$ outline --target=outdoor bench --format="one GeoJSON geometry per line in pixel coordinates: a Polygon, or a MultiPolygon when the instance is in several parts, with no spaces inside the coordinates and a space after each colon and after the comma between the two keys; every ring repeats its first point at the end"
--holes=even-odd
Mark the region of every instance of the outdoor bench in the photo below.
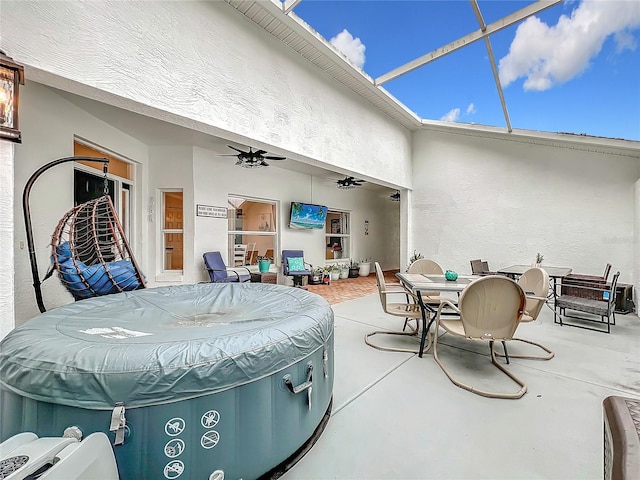
{"type": "Polygon", "coordinates": [[[554,308],[554,322],[563,325],[569,325],[609,333],[611,325],[615,325],[615,299],[616,285],[620,272],[616,272],[611,283],[607,284],[602,277],[591,277],[583,275],[577,276],[568,276],[562,279],[561,294],[555,299],[554,308]],[[606,325],[606,331],[599,328],[591,328],[585,325],[583,321],[600,323],[606,325]],[[583,316],[567,315],[566,310],[594,315],[601,318],[583,316]],[[563,317],[577,319],[581,321],[580,323],[567,323],[563,317]]]}

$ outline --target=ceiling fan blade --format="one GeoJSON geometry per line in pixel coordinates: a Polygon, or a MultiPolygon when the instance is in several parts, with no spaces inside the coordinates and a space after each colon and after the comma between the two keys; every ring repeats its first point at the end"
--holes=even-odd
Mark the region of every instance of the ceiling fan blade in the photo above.
{"type": "Polygon", "coordinates": [[[228,146],[228,147],[240,153],[249,153],[244,151],[243,151],[233,146],[229,145],[228,146]]]}
{"type": "Polygon", "coordinates": [[[269,165],[266,161],[262,160],[260,162],[261,167],[262,166],[269,166],[269,165]]]}
{"type": "Polygon", "coordinates": [[[259,150],[255,150],[257,151],[253,152],[256,156],[262,156],[268,152],[266,151],[261,149],[259,150]]]}
{"type": "Polygon", "coordinates": [[[286,158],[287,157],[273,156],[263,156],[263,158],[273,160],[285,160],[286,158]]]}

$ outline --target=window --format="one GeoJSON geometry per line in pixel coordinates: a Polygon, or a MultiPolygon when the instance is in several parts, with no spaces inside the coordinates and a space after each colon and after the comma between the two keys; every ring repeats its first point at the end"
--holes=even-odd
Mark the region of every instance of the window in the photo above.
{"type": "MultiPolygon", "coordinates": [[[[107,177],[107,189],[115,208],[127,239],[131,240],[134,222],[134,211],[132,206],[134,182],[134,164],[74,140],[74,156],[109,158],[107,177]]],[[[105,188],[102,162],[80,161],[74,163],[74,206],[102,196],[105,188]]]]}
{"type": "Polygon", "coordinates": [[[326,222],[325,226],[326,260],[343,259],[348,259],[350,256],[350,246],[349,213],[329,210],[327,214],[326,222]]]}
{"type": "Polygon", "coordinates": [[[183,267],[183,194],[182,190],[161,190],[162,198],[162,247],[164,252],[163,261],[163,271],[182,271],[183,267]]]}
{"type": "Polygon", "coordinates": [[[228,196],[228,257],[230,266],[253,265],[258,264],[258,256],[268,256],[277,264],[277,258],[275,254],[277,250],[277,203],[269,201],[253,199],[237,196],[228,196]]]}

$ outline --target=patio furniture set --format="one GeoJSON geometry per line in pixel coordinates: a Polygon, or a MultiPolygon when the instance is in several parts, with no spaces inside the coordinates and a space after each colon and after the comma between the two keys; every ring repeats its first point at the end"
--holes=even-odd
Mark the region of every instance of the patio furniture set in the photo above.
{"type": "Polygon", "coordinates": [[[497,398],[520,398],[527,390],[525,383],[508,370],[497,360],[503,356],[507,365],[510,358],[550,360],[555,354],[543,345],[515,335],[520,324],[536,320],[543,306],[550,303],[553,308],[556,323],[607,332],[615,322],[615,295],[618,271],[607,284],[608,266],[603,277],[579,275],[571,275],[571,269],[559,267],[535,267],[516,265],[490,273],[487,266],[471,275],[448,276],[437,263],[427,259],[418,259],[410,266],[407,272],[396,274],[399,282],[387,283],[379,264],[375,264],[379,294],[383,310],[390,315],[405,318],[403,331],[376,330],[365,335],[365,342],[376,349],[416,353],[421,357],[432,348],[435,360],[450,380],[459,387],[480,395],[497,398]],[[456,378],[442,360],[438,352],[438,333],[441,329],[451,335],[468,340],[488,342],[492,364],[514,381],[520,388],[514,392],[493,392],[470,385],[456,378]],[[373,338],[385,335],[400,336],[417,336],[421,330],[418,349],[385,345],[375,342],[373,338]],[[507,347],[508,341],[519,341],[538,347],[544,353],[537,355],[509,354],[507,347]],[[605,330],[587,326],[590,322],[607,325],[605,330]],[[446,292],[457,294],[457,301],[441,296],[446,292]],[[583,316],[567,315],[566,310],[592,315],[583,316]],[[403,298],[395,303],[389,299],[394,295],[403,298]],[[578,319],[578,323],[566,323],[567,318],[578,319]],[[502,348],[496,349],[498,343],[502,348]]]}

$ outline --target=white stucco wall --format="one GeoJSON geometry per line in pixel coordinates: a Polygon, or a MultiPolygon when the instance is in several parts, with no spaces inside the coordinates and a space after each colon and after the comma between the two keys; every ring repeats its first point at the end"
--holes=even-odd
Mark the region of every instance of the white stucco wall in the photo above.
{"type": "Polygon", "coordinates": [[[298,55],[224,2],[132,2],[118,1],[82,2],[14,1],[2,0],[2,47],[26,67],[27,75],[40,82],[213,134],[220,134],[234,140],[252,139],[255,144],[306,161],[330,164],[397,185],[411,187],[410,164],[411,146],[410,133],[298,55]]]}
{"type": "Polygon", "coordinates": [[[195,207],[193,201],[193,147],[175,146],[149,147],[150,172],[149,177],[149,186],[150,204],[152,197],[154,202],[153,222],[149,222],[149,215],[143,220],[146,224],[150,241],[149,249],[145,252],[149,268],[145,271],[150,286],[184,283],[194,283],[196,277],[193,262],[188,261],[193,252],[194,240],[194,217],[195,207]],[[183,230],[184,266],[183,275],[170,272],[162,273],[162,256],[158,253],[163,243],[160,232],[162,225],[162,189],[181,189],[183,193],[183,230]]]}
{"type": "Polygon", "coordinates": [[[640,175],[640,159],[626,156],[591,152],[570,146],[563,148],[545,146],[543,140],[520,142],[504,135],[504,139],[422,130],[414,135],[414,180],[411,246],[442,265],[460,272],[470,272],[469,260],[476,258],[487,260],[492,269],[518,264],[531,264],[539,251],[545,256],[543,264],[570,267],[577,273],[600,274],[607,262],[613,264],[613,272],[621,270],[620,282],[630,283],[637,277],[639,266],[632,247],[637,238],[637,194],[633,191],[640,175]]]}
{"type": "Polygon", "coordinates": [[[13,194],[14,143],[0,139],[0,253],[0,276],[2,280],[0,284],[0,340],[13,328],[15,315],[14,308],[14,214],[13,206],[14,202],[13,194]]]}
{"type": "Polygon", "coordinates": [[[634,264],[636,267],[636,273],[633,284],[633,298],[636,308],[636,312],[640,314],[640,180],[636,181],[635,221],[635,229],[633,246],[634,248],[634,264]]]}
{"type": "MultiPolygon", "coordinates": [[[[145,167],[148,153],[146,146],[122,132],[95,118],[73,105],[50,88],[28,81],[20,91],[20,124],[24,143],[15,147],[14,223],[16,252],[15,261],[15,305],[16,323],[20,324],[39,313],[35,299],[28,248],[20,249],[21,242],[26,242],[26,231],[23,219],[22,194],[28,178],[39,168],[50,161],[73,155],[74,135],[87,140],[139,163],[140,188],[136,189],[135,204],[141,206],[146,195],[145,167]]],[[[30,204],[34,243],[41,280],[49,267],[51,236],[59,220],[73,205],[73,167],[70,162],[53,167],[37,179],[31,191],[30,204]]],[[[57,279],[52,278],[42,284],[44,302],[47,309],[72,301],[72,297],[63,289],[57,279]]],[[[147,261],[142,253],[147,247],[146,231],[141,230],[139,223],[135,228],[136,233],[131,245],[143,270],[147,269],[147,261]]]]}

